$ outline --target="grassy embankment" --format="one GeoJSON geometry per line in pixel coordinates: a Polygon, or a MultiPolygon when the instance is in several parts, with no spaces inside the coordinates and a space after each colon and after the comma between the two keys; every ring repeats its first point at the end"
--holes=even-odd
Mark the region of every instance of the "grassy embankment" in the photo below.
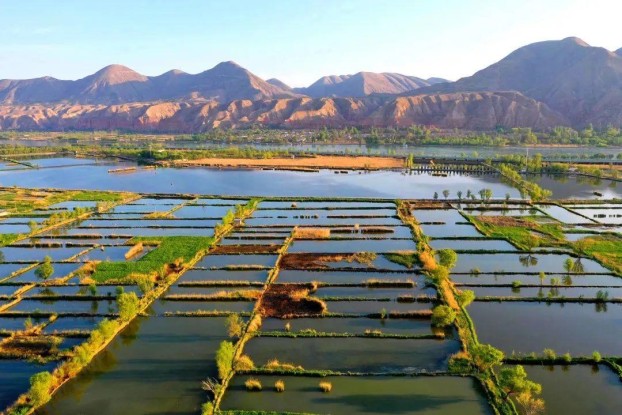
{"type": "Polygon", "coordinates": [[[276,279],[280,270],[280,263],[293,239],[294,229],[291,234],[284,242],[280,250],[274,266],[269,273],[266,281],[261,293],[257,299],[255,306],[250,316],[248,323],[244,324],[237,322],[238,327],[232,330],[230,325],[230,335],[237,338],[236,344],[226,341],[222,342],[216,355],[216,359],[219,375],[219,380],[209,379],[204,383],[204,388],[212,394],[212,399],[204,404],[202,410],[203,415],[209,415],[220,413],[219,406],[223,398],[229,384],[237,370],[245,370],[254,368],[254,365],[250,359],[242,353],[245,345],[260,330],[262,319],[262,301],[263,297],[270,286],[276,279]]]}
{"type": "Polygon", "coordinates": [[[440,320],[456,327],[463,349],[455,355],[451,357],[449,365],[450,372],[459,375],[473,376],[479,380],[490,404],[496,414],[513,415],[518,413],[513,401],[507,398],[500,385],[498,376],[494,369],[500,365],[502,361],[503,354],[491,347],[479,343],[474,325],[465,307],[473,300],[472,292],[458,291],[452,283],[449,277],[449,271],[455,264],[457,258],[453,255],[439,255],[432,250],[428,243],[428,238],[424,234],[412,214],[408,203],[398,200],[397,205],[398,214],[403,222],[411,228],[414,238],[417,243],[417,251],[419,263],[424,273],[436,287],[441,299],[441,306],[436,307],[443,313],[438,313],[438,317],[433,316],[433,323],[440,320]]]}

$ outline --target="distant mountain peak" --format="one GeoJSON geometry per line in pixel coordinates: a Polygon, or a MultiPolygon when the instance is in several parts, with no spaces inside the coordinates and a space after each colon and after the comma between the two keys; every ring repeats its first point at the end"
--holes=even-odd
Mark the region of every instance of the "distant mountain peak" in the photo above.
{"type": "Polygon", "coordinates": [[[240,65],[233,61],[224,61],[219,63],[211,69],[216,70],[242,70],[246,71],[247,70],[240,65]]]}
{"type": "Polygon", "coordinates": [[[596,126],[620,125],[622,121],[622,58],[619,53],[614,53],[603,48],[590,46],[580,38],[573,37],[560,40],[539,42],[524,46],[512,52],[504,58],[472,75],[452,83],[440,84],[424,89],[420,93],[471,91],[516,91],[542,102],[567,117],[574,126],[581,127],[590,123],[596,126]]]}
{"type": "Polygon", "coordinates": [[[431,77],[426,79],[426,81],[432,85],[435,84],[441,83],[445,83],[452,82],[444,78],[436,77],[431,77]]]}
{"type": "Polygon", "coordinates": [[[184,71],[177,69],[173,69],[164,73],[163,75],[185,75],[188,74],[184,71]]]}
{"type": "Polygon", "coordinates": [[[325,76],[319,79],[307,88],[296,88],[295,91],[314,97],[330,96],[335,97],[364,97],[372,94],[393,95],[399,94],[414,90],[433,84],[421,78],[394,73],[386,72],[381,73],[362,71],[354,74],[342,75],[333,75],[325,76]]]}
{"type": "Polygon", "coordinates": [[[577,37],[572,36],[563,39],[562,42],[571,43],[573,43],[580,46],[586,47],[590,47],[590,45],[588,43],[581,39],[577,37]]]}
{"type": "Polygon", "coordinates": [[[147,76],[142,75],[135,71],[125,66],[117,64],[111,64],[101,69],[92,75],[82,79],[90,79],[108,83],[106,84],[112,85],[135,81],[144,82],[148,80],[147,76]]]}
{"type": "Polygon", "coordinates": [[[271,78],[267,80],[266,81],[266,82],[272,85],[284,90],[285,91],[291,91],[292,89],[290,86],[280,80],[276,78],[271,78]]]}
{"type": "Polygon", "coordinates": [[[617,54],[617,55],[622,57],[622,48],[621,48],[617,50],[613,53],[617,54]]]}

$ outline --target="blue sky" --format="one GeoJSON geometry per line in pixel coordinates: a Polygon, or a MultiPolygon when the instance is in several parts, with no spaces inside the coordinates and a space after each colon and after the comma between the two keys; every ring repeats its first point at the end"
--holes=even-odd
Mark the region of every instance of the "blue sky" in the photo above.
{"type": "Polygon", "coordinates": [[[453,79],[468,75],[500,59],[518,47],[536,41],[578,36],[590,44],[614,50],[622,47],[622,27],[619,23],[619,3],[613,0],[524,0],[520,1],[464,0],[262,0],[164,0],[0,0],[0,78],[27,78],[49,75],[63,79],[76,79],[87,75],[110,63],[124,64],[146,75],[157,75],[175,67],[194,74],[212,67],[222,60],[233,60],[263,78],[276,77],[293,86],[305,86],[323,75],[355,73],[362,70],[396,72],[423,77],[437,76],[453,79]]]}

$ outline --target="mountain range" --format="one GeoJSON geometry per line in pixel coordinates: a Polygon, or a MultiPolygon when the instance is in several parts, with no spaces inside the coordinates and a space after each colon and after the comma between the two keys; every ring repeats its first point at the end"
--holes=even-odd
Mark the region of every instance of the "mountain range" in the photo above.
{"type": "Polygon", "coordinates": [[[567,125],[579,128],[591,123],[598,127],[622,124],[622,48],[614,52],[591,46],[576,37],[561,40],[540,42],[521,47],[504,58],[472,75],[453,82],[438,78],[422,78],[394,73],[361,72],[351,75],[332,75],[323,77],[307,87],[293,88],[277,79],[264,80],[234,62],[223,62],[197,75],[173,70],[158,76],[145,76],[122,65],[110,65],[87,77],[73,81],[47,77],[25,80],[0,80],[0,129],[124,128],[137,130],[190,132],[212,127],[242,127],[257,124],[276,127],[307,128],[326,126],[406,126],[416,123],[445,128],[492,129],[498,126],[546,129],[558,125],[567,125]]]}

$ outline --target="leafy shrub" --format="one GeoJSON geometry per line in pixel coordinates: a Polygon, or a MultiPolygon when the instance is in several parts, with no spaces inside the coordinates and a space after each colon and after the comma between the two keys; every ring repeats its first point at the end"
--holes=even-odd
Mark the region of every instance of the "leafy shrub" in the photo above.
{"type": "Polygon", "coordinates": [[[545,359],[556,359],[556,354],[554,350],[549,348],[547,348],[543,350],[543,355],[545,359]]]}
{"type": "Polygon", "coordinates": [[[45,256],[44,261],[44,262],[35,269],[35,274],[37,278],[44,280],[46,280],[53,275],[54,271],[53,265],[51,264],[51,260],[52,260],[50,256],[45,256]]]}

